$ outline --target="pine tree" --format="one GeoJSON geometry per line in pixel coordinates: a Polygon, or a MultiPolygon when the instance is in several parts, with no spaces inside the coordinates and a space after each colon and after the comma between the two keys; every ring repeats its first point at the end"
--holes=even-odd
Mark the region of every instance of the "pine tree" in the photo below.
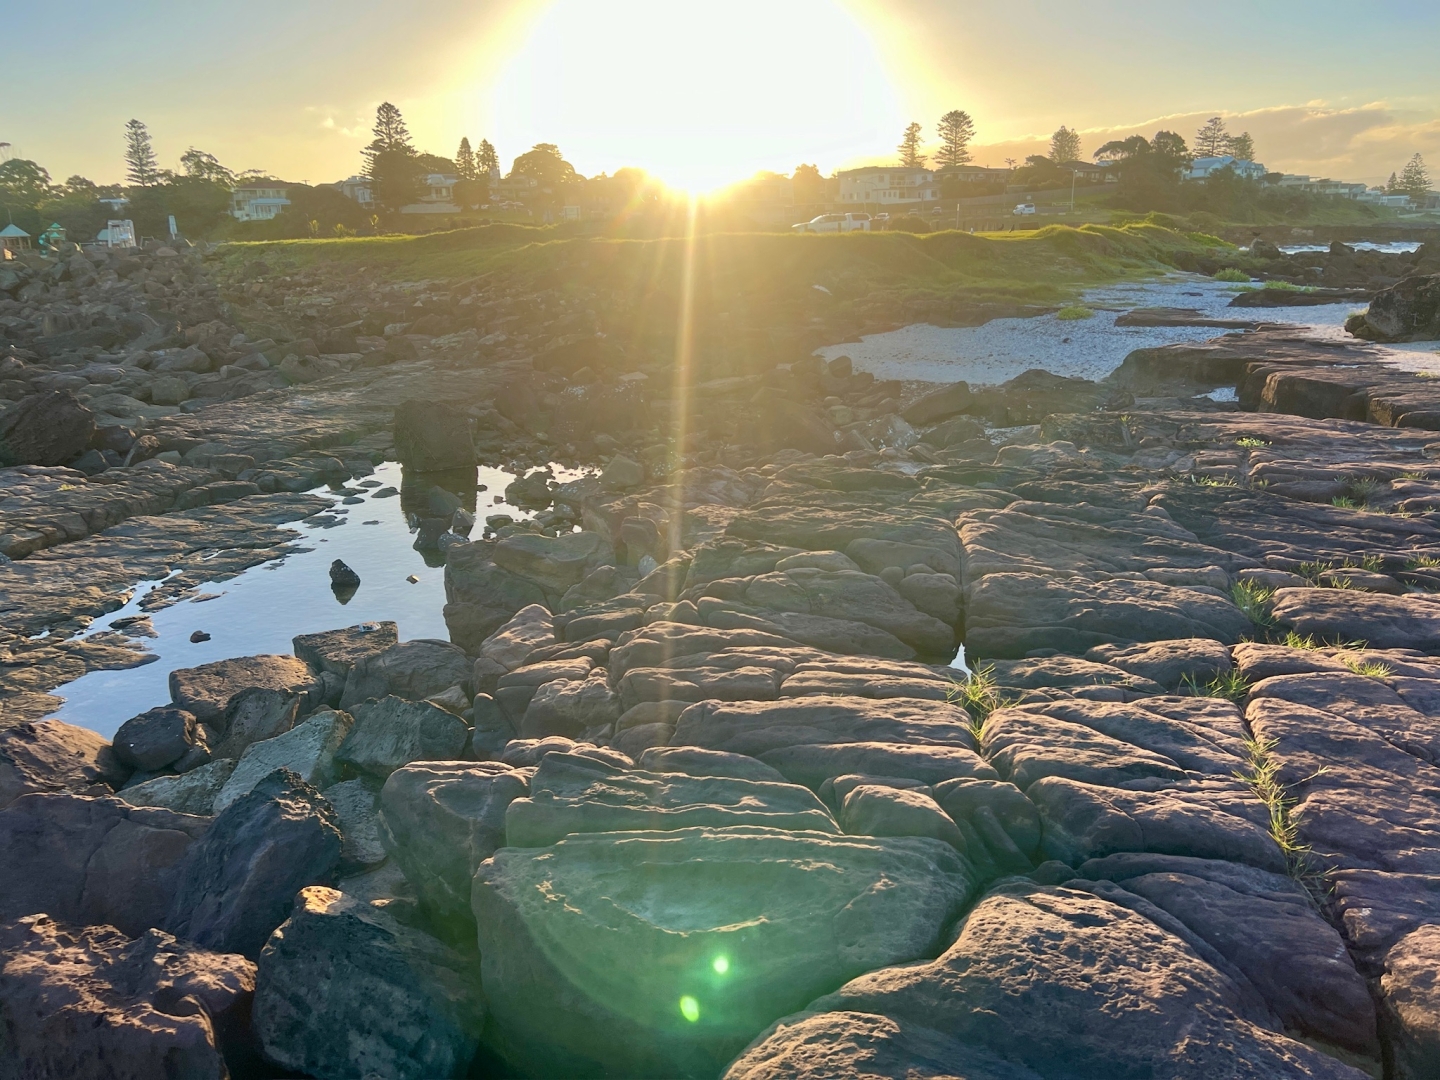
{"type": "Polygon", "coordinates": [[[1203,128],[1198,130],[1194,147],[1195,157],[1215,157],[1222,156],[1228,152],[1229,140],[1224,119],[1218,116],[1209,119],[1203,128]]]}
{"type": "Polygon", "coordinates": [[[906,128],[901,143],[898,148],[901,166],[908,168],[923,168],[926,161],[926,156],[919,153],[919,149],[923,128],[918,122],[912,122],[906,128]]]}
{"type": "Polygon", "coordinates": [[[482,139],[480,146],[476,154],[476,165],[478,173],[488,175],[499,170],[499,158],[494,146],[486,139],[482,139]]]}
{"type": "Polygon", "coordinates": [[[461,180],[476,180],[476,165],[475,156],[467,136],[462,138],[455,159],[456,171],[461,180]]]}
{"type": "Polygon", "coordinates": [[[972,118],[964,110],[951,110],[941,117],[937,128],[943,145],[936,155],[936,163],[941,169],[954,167],[968,163],[972,159],[968,150],[968,144],[974,135],[975,129],[972,118]]]}
{"type": "Polygon", "coordinates": [[[150,135],[144,123],[132,118],[125,126],[125,159],[127,167],[127,175],[132,185],[139,187],[149,187],[159,182],[160,174],[150,135]]]}
{"type": "Polygon", "coordinates": [[[1425,197],[1430,188],[1430,180],[1422,156],[1417,152],[1401,171],[1395,190],[1408,196],[1417,202],[1425,197]]]}
{"type": "Polygon", "coordinates": [[[1387,194],[1395,194],[1399,192],[1399,181],[1396,173],[1392,172],[1386,185],[1385,190],[1387,194]]]}
{"type": "Polygon", "coordinates": [[[379,106],[373,131],[375,138],[362,152],[365,162],[364,174],[371,179],[374,198],[385,208],[395,210],[417,198],[420,191],[420,176],[423,170],[400,111],[392,103],[384,102],[379,106]]]}
{"type": "Polygon", "coordinates": [[[1239,161],[1253,161],[1255,156],[1255,148],[1253,139],[1248,132],[1243,132],[1238,135],[1230,136],[1227,140],[1225,152],[1232,156],[1239,161]]]}
{"type": "Polygon", "coordinates": [[[1050,160],[1057,164],[1079,160],[1081,151],[1081,141],[1077,132],[1062,125],[1052,136],[1050,146],[1050,160]]]}

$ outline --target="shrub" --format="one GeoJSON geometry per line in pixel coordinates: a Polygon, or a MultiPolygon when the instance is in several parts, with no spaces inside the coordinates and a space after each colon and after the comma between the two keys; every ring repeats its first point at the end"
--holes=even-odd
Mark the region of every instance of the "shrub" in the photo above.
{"type": "Polygon", "coordinates": [[[1249,275],[1240,269],[1233,267],[1225,267],[1216,272],[1213,276],[1214,280],[1226,282],[1231,282],[1248,283],[1251,279],[1249,275]]]}
{"type": "Polygon", "coordinates": [[[1095,314],[1093,310],[1080,305],[1070,305],[1060,309],[1056,314],[1056,318],[1063,321],[1074,321],[1092,318],[1095,314]]]}

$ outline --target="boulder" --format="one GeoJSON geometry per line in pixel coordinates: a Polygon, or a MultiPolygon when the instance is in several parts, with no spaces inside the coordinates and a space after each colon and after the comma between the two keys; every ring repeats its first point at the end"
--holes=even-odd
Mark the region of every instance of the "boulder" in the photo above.
{"type": "Polygon", "coordinates": [[[557,597],[579,582],[596,566],[614,561],[614,553],[598,533],[584,531],[549,537],[532,533],[518,533],[496,543],[491,556],[498,567],[536,585],[557,597]]]}
{"type": "Polygon", "coordinates": [[[461,648],[448,642],[429,639],[418,639],[399,643],[356,659],[347,676],[340,707],[346,710],[368,699],[376,699],[391,695],[411,700],[423,699],[470,680],[473,664],[461,648]]]}
{"type": "Polygon", "coordinates": [[[1085,659],[1120,669],[1174,691],[1185,683],[1203,686],[1217,676],[1232,670],[1233,666],[1229,648],[1207,637],[1178,640],[1152,642],[1135,646],[1099,645],[1086,652],[1085,659]]]}
{"type": "Polygon", "coordinates": [[[18,1078],[107,1077],[121,1078],[182,1077],[198,1080],[226,1080],[230,1075],[225,1058],[227,1035],[233,1047],[244,1028],[255,980],[255,966],[243,957],[209,951],[150,928],[132,938],[107,925],[68,926],[45,914],[34,914],[0,925],[0,1030],[4,1031],[4,1060],[0,1073],[18,1078]]]}
{"type": "Polygon", "coordinates": [[[119,791],[119,797],[131,805],[159,807],[186,814],[208,816],[212,814],[216,798],[234,771],[237,762],[230,758],[220,758],[181,774],[160,776],[119,791]]]}
{"type": "Polygon", "coordinates": [[[1386,342],[1427,341],[1440,339],[1440,274],[1409,276],[1376,294],[1363,314],[1354,316],[1346,321],[1345,329],[1355,336],[1369,341],[1386,342]]]}
{"type": "Polygon", "coordinates": [[[470,417],[464,409],[447,403],[412,399],[403,402],[394,410],[393,437],[396,456],[406,468],[422,473],[475,467],[477,460],[472,439],[470,417]]]}
{"type": "MultiPolygon", "coordinates": [[[[809,1006],[812,1011],[883,1016],[898,1025],[929,1027],[968,1047],[986,1051],[1043,1077],[1101,1080],[1122,1076],[1162,1076],[1195,1080],[1238,1075],[1296,1080],[1359,1080],[1364,1074],[1273,1029],[1271,1016],[1228,977],[1204,961],[1187,943],[1131,909],[1084,890],[1040,886],[1022,878],[1000,883],[966,916],[953,943],[934,961],[870,972],[809,1006]]],[[[772,1052],[763,1039],[746,1054],[749,1061],[772,1052]]]]}
{"type": "Polygon", "coordinates": [[[468,651],[475,651],[495,632],[521,610],[532,605],[547,605],[547,597],[540,586],[495,564],[488,556],[485,544],[453,545],[446,551],[444,616],[452,641],[468,651]]]}
{"type": "Polygon", "coordinates": [[[760,1035],[723,1073],[723,1080],[917,1080],[922,1077],[962,1078],[966,1080],[1042,1080],[1039,1074],[979,1047],[958,1041],[930,1028],[869,1013],[840,1011],[815,1013],[803,1012],[777,1022],[760,1035]]]}
{"type": "Polygon", "coordinates": [[[573,680],[560,679],[547,682],[538,687],[525,709],[518,733],[521,737],[529,738],[559,735],[577,738],[587,730],[615,723],[621,715],[621,699],[609,686],[604,669],[598,669],[587,678],[573,680]]]}
{"type": "Polygon", "coordinates": [[[342,838],[341,853],[345,871],[361,872],[384,861],[387,855],[380,836],[378,815],[379,803],[379,786],[371,779],[364,778],[344,781],[325,789],[321,794],[335,812],[342,838]]]}
{"type": "Polygon", "coordinates": [[[153,772],[174,764],[196,745],[205,746],[205,739],[194,715],[182,709],[162,707],[149,710],[127,721],[117,730],[114,740],[115,754],[125,764],[140,771],[153,772]]]}
{"type": "Polygon", "coordinates": [[[607,491],[624,490],[637,487],[645,482],[645,466],[617,453],[605,467],[600,476],[600,483],[607,491]]]}
{"type": "Polygon", "coordinates": [[[107,795],[122,783],[131,771],[120,762],[109,743],[95,732],[57,720],[19,723],[0,731],[0,809],[8,805],[21,795],[30,792],[68,792],[87,795],[107,795]]]}
{"type": "Polygon", "coordinates": [[[307,885],[328,883],[340,862],[341,836],[335,812],[319,793],[289,770],[279,769],[270,774],[217,815],[203,839],[191,846],[177,872],[175,891],[166,922],[169,931],[209,948],[256,957],[273,930],[285,919],[296,891],[307,885]]]}
{"type": "Polygon", "coordinates": [[[677,773],[656,774],[613,767],[587,757],[553,752],[542,759],[531,779],[529,796],[511,801],[506,814],[506,843],[516,847],[545,847],[571,834],[649,830],[670,831],[693,827],[757,826],[796,831],[839,832],[829,812],[811,791],[797,785],[721,777],[694,777],[677,773]]]}
{"type": "Polygon", "coordinates": [[[854,973],[929,955],[974,888],[970,872],[953,847],[927,838],[877,839],[755,828],[693,829],[662,833],[618,833],[572,836],[546,849],[501,848],[475,875],[473,905],[498,1050],[519,1067],[538,1076],[577,1074],[711,1076],[764,1026],[854,973]],[[554,1023],[558,1007],[567,1021],[554,1023]]]}
{"type": "Polygon", "coordinates": [[[293,639],[293,652],[317,672],[330,672],[344,679],[358,659],[380,652],[398,642],[397,625],[390,620],[363,623],[346,628],[310,634],[297,635],[293,639]]]}
{"type": "Polygon", "coordinates": [[[324,709],[282,735],[253,744],[246,749],[214,801],[214,812],[219,813],[277,769],[286,769],[296,774],[301,780],[318,788],[328,787],[337,781],[340,767],[334,756],[352,728],[353,718],[347,713],[324,709]]]}
{"type": "Polygon", "coordinates": [[[74,925],[110,925],[131,936],[162,925],[176,886],[177,869],[192,842],[205,834],[208,820],[157,808],[133,807],[117,798],[60,794],[34,793],[21,796],[0,812],[0,865],[5,866],[5,887],[0,889],[0,920],[43,912],[74,925]]]}
{"type": "Polygon", "coordinates": [[[530,653],[537,648],[554,643],[556,639],[553,617],[548,609],[538,604],[532,604],[520,610],[486,639],[478,650],[480,656],[494,662],[508,672],[522,665],[530,653]]]}
{"type": "Polygon", "coordinates": [[[0,466],[34,465],[58,466],[67,464],[88,450],[96,431],[94,414],[78,400],[71,390],[52,390],[24,397],[0,414],[0,466]]]}
{"type": "Polygon", "coordinates": [[[470,910],[471,879],[479,865],[505,843],[505,815],[509,803],[528,792],[528,775],[497,762],[450,762],[414,763],[394,771],[386,781],[380,797],[380,837],[391,858],[402,869],[432,923],[453,939],[473,938],[473,922],[470,910]]]}
{"type": "Polygon", "coordinates": [[[1404,937],[1387,955],[1380,985],[1382,1015],[1393,1060],[1394,1076],[1399,1080],[1415,1080],[1436,1075],[1440,1065],[1440,987],[1436,972],[1440,970],[1440,927],[1432,924],[1421,927],[1404,937]]]}
{"type": "Polygon", "coordinates": [[[302,697],[302,713],[320,704],[323,694],[323,686],[317,675],[301,660],[293,656],[277,655],[262,655],[222,660],[192,668],[173,670],[169,676],[169,688],[174,705],[194,714],[199,721],[217,727],[223,723],[225,711],[232,699],[243,690],[254,687],[281,690],[302,697]]]}
{"type": "Polygon", "coordinates": [[[900,414],[905,421],[917,427],[928,426],[964,412],[972,403],[972,397],[968,383],[961,381],[925,394],[904,408],[900,414]]]}
{"type": "Polygon", "coordinates": [[[415,1079],[464,1077],[478,1046],[485,1010],[475,959],[396,919],[384,901],[370,903],[318,885],[300,890],[289,917],[269,938],[260,956],[253,1012],[254,1029],[268,1059],[284,1067],[323,1080],[349,1080],[362,1075],[415,1079]]]}
{"type": "Polygon", "coordinates": [[[930,796],[916,791],[871,784],[862,784],[853,788],[844,796],[839,815],[840,825],[848,834],[891,837],[900,836],[925,836],[946,842],[963,853],[966,849],[966,841],[955,823],[930,796]]]}
{"type": "Polygon", "coordinates": [[[301,698],[287,691],[256,687],[242,691],[233,697],[225,711],[223,722],[225,734],[211,752],[215,758],[239,758],[250,745],[278,736],[292,729],[299,714],[301,698]]]}
{"type": "Polygon", "coordinates": [[[353,725],[335,754],[336,762],[383,780],[397,768],[415,760],[443,760],[459,758],[470,732],[462,719],[428,701],[408,701],[398,697],[388,696],[378,701],[369,701],[355,707],[353,725]]]}

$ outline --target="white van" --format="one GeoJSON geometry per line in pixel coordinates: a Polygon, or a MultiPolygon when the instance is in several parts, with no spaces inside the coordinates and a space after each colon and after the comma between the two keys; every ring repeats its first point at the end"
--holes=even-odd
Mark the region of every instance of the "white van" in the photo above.
{"type": "Polygon", "coordinates": [[[792,225],[792,232],[836,232],[869,231],[871,222],[868,214],[847,213],[820,215],[807,222],[792,225]]]}
{"type": "Polygon", "coordinates": [[[1013,211],[1013,215],[1022,216],[1035,215],[1037,211],[1034,203],[1027,202],[1016,205],[1013,211]]]}

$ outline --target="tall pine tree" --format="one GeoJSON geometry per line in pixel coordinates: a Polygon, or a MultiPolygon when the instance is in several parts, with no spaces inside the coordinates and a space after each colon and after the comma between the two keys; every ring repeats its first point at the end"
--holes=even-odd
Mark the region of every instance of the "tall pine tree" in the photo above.
{"type": "Polygon", "coordinates": [[[374,198],[382,207],[394,211],[418,198],[420,193],[422,168],[401,113],[392,103],[384,102],[378,108],[373,132],[375,137],[362,153],[366,163],[364,173],[371,180],[374,198]]]}
{"type": "Polygon", "coordinates": [[[1050,161],[1060,164],[1079,160],[1081,149],[1081,141],[1077,132],[1062,125],[1052,136],[1050,147],[1050,161]]]}
{"type": "Polygon", "coordinates": [[[1205,125],[1197,132],[1194,150],[1195,157],[1218,157],[1228,153],[1230,139],[1227,133],[1225,122],[1222,117],[1216,116],[1209,119],[1205,125]]]}
{"type": "Polygon", "coordinates": [[[917,122],[912,122],[905,130],[901,143],[898,148],[901,166],[908,168],[923,168],[926,161],[926,156],[919,153],[919,149],[923,127],[917,122]]]}
{"type": "Polygon", "coordinates": [[[1422,156],[1417,152],[1401,171],[1395,188],[1397,192],[1405,194],[1418,203],[1430,190],[1430,180],[1422,156]]]}
{"type": "Polygon", "coordinates": [[[1239,161],[1253,161],[1256,153],[1253,138],[1248,132],[1243,132],[1238,135],[1228,137],[1225,151],[1239,161]]]}
{"type": "Polygon", "coordinates": [[[145,124],[136,119],[132,119],[125,125],[125,158],[127,169],[127,177],[132,185],[138,187],[150,187],[160,182],[161,176],[152,144],[151,137],[145,124]]]}
{"type": "Polygon", "coordinates": [[[974,123],[968,113],[962,110],[950,110],[939,119],[938,130],[942,145],[936,156],[937,166],[942,169],[966,164],[971,160],[968,145],[974,134],[974,123]]]}
{"type": "Polygon", "coordinates": [[[494,147],[487,139],[483,139],[476,154],[476,166],[479,173],[488,175],[499,171],[499,157],[494,147]]]}
{"type": "Polygon", "coordinates": [[[462,138],[455,159],[456,171],[461,180],[474,180],[476,176],[476,165],[475,156],[467,136],[462,138]]]}

